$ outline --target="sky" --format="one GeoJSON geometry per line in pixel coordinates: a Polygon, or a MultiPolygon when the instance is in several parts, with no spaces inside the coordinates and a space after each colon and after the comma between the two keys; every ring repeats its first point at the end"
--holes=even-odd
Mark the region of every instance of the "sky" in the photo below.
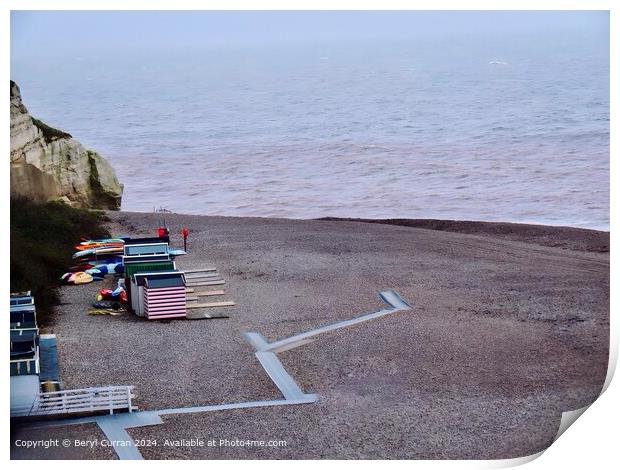
{"type": "Polygon", "coordinates": [[[182,47],[188,49],[209,45],[293,44],[299,42],[326,41],[371,40],[379,38],[405,39],[420,34],[454,35],[473,34],[501,34],[554,31],[592,35],[609,34],[609,12],[517,11],[451,11],[365,12],[343,11],[281,12],[260,11],[255,12],[155,11],[12,11],[11,16],[11,50],[13,57],[59,56],[93,50],[103,52],[120,48],[173,50],[182,47]]]}

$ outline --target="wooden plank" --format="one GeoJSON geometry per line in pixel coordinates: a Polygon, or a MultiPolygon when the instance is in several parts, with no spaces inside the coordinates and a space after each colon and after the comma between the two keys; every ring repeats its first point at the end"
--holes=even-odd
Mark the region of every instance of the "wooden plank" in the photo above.
{"type": "Polygon", "coordinates": [[[187,317],[188,320],[195,320],[210,319],[225,318],[229,318],[229,315],[225,313],[209,313],[205,311],[195,311],[193,312],[189,311],[187,317]]]}
{"type": "Polygon", "coordinates": [[[209,273],[197,275],[190,276],[186,275],[185,278],[187,280],[193,280],[198,279],[209,278],[220,277],[220,274],[216,272],[212,272],[214,273],[209,273]]]}
{"type": "Polygon", "coordinates": [[[198,301],[200,296],[201,297],[212,296],[222,295],[226,294],[224,290],[216,290],[212,291],[206,291],[195,293],[195,295],[186,295],[186,301],[198,301]]]}
{"type": "Polygon", "coordinates": [[[186,282],[197,282],[208,281],[216,279],[221,279],[224,277],[217,274],[216,275],[210,276],[191,277],[187,277],[185,278],[186,282]]]}
{"type": "Polygon", "coordinates": [[[215,271],[218,269],[216,268],[201,268],[203,269],[185,270],[181,270],[182,272],[187,273],[199,273],[206,272],[215,271]]]}
{"type": "Polygon", "coordinates": [[[221,290],[203,291],[195,293],[195,295],[200,296],[208,296],[223,295],[225,294],[225,290],[221,290]]]}
{"type": "Polygon", "coordinates": [[[194,291],[194,289],[192,288],[186,288],[185,291],[187,293],[193,293],[194,291]]]}
{"type": "Polygon", "coordinates": [[[232,301],[223,301],[219,302],[205,303],[200,303],[187,305],[187,309],[204,308],[219,307],[234,306],[236,302],[232,301]]]}
{"type": "Polygon", "coordinates": [[[218,281],[214,281],[195,283],[187,283],[186,286],[191,287],[207,286],[216,285],[221,285],[225,284],[225,280],[216,280],[218,281]]]}
{"type": "Polygon", "coordinates": [[[195,281],[189,282],[184,285],[194,287],[207,286],[216,286],[220,284],[224,284],[224,279],[220,278],[208,279],[196,279],[195,281]],[[209,284],[209,282],[214,282],[217,284],[209,284]]]}

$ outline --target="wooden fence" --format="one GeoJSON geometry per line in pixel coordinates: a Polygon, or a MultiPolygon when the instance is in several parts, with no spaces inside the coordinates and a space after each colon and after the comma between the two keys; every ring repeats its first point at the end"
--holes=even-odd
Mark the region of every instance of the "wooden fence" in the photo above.
{"type": "Polygon", "coordinates": [[[30,406],[11,406],[11,417],[17,417],[72,414],[76,413],[89,414],[97,412],[106,411],[113,415],[115,410],[126,410],[130,412],[135,411],[136,408],[132,406],[133,392],[133,386],[111,386],[105,387],[65,390],[54,392],[41,392],[30,406]]]}

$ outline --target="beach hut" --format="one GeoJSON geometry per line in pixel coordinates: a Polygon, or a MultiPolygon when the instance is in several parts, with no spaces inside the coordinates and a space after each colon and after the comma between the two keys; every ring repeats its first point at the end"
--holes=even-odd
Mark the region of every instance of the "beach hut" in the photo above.
{"type": "Polygon", "coordinates": [[[132,281],[132,290],[133,294],[132,307],[136,315],[145,317],[150,320],[174,318],[185,318],[187,312],[186,305],[185,282],[185,276],[183,272],[177,271],[141,273],[134,274],[132,281]]]}
{"type": "Polygon", "coordinates": [[[10,330],[19,329],[32,329],[37,330],[36,311],[34,305],[22,305],[13,307],[10,308],[10,330]]]}
{"type": "Polygon", "coordinates": [[[169,255],[154,255],[148,256],[138,255],[136,256],[124,256],[123,261],[125,277],[125,287],[128,297],[128,301],[133,311],[137,311],[141,296],[138,292],[138,288],[133,279],[134,275],[138,273],[151,272],[175,271],[176,267],[169,255]]]}
{"type": "Polygon", "coordinates": [[[185,280],[184,273],[176,272],[169,272],[167,273],[159,273],[155,276],[146,276],[144,280],[145,281],[144,294],[144,311],[147,319],[152,320],[167,318],[186,318],[187,311],[186,306],[185,280]]]}
{"type": "Polygon", "coordinates": [[[12,329],[10,332],[10,376],[34,374],[39,375],[39,336],[37,330],[29,329],[12,329]]]}
{"type": "Polygon", "coordinates": [[[26,292],[12,293],[10,295],[10,306],[11,310],[15,309],[26,308],[34,308],[34,298],[31,293],[31,291],[24,291],[26,292]]]}
{"type": "Polygon", "coordinates": [[[11,376],[39,373],[39,343],[38,328],[36,318],[36,310],[33,297],[30,291],[25,292],[10,294],[10,372],[11,376]]]}
{"type": "MultiPolygon", "coordinates": [[[[169,245],[170,241],[169,236],[165,235],[167,236],[157,237],[131,238],[123,238],[125,246],[138,245],[154,245],[161,244],[165,243],[169,245]]],[[[169,247],[167,252],[173,260],[177,256],[185,255],[186,251],[182,249],[178,248],[173,248],[169,247]]]]}
{"type": "Polygon", "coordinates": [[[147,243],[143,244],[124,245],[124,257],[131,256],[135,257],[140,256],[149,256],[164,255],[168,255],[169,247],[168,243],[147,243]]]}
{"type": "Polygon", "coordinates": [[[30,291],[15,293],[11,293],[10,298],[10,329],[37,329],[36,316],[36,310],[33,297],[30,291]]]}

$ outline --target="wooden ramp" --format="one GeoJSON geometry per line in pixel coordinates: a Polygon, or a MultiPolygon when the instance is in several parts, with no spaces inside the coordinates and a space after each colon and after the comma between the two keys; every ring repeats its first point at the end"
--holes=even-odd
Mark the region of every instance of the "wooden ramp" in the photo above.
{"type": "Polygon", "coordinates": [[[235,302],[230,300],[207,302],[210,297],[222,296],[225,295],[225,290],[221,289],[205,290],[200,288],[212,286],[217,286],[224,285],[225,281],[221,277],[215,267],[208,268],[184,270],[186,283],[185,293],[187,313],[186,319],[202,319],[229,318],[228,314],[224,312],[225,308],[235,306],[235,302]]]}

